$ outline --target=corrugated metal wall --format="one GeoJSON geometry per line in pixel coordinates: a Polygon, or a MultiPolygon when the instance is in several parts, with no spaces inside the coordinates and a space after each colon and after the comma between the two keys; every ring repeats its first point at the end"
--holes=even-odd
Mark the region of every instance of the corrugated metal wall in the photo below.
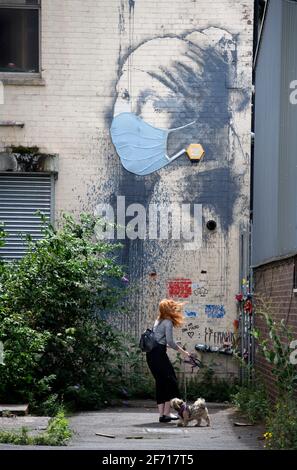
{"type": "Polygon", "coordinates": [[[283,1],[282,54],[281,108],[279,151],[279,173],[278,196],[278,255],[284,255],[297,252],[297,104],[292,104],[289,99],[291,91],[290,84],[293,80],[297,80],[297,3],[283,1]]]}
{"type": "Polygon", "coordinates": [[[33,240],[40,239],[42,235],[41,228],[41,219],[36,215],[36,211],[41,211],[50,221],[52,214],[53,192],[53,176],[45,174],[32,174],[28,175],[13,173],[0,174],[0,222],[4,223],[4,229],[8,235],[5,246],[0,249],[0,256],[8,260],[21,258],[24,254],[26,250],[23,236],[27,234],[31,235],[33,240]]]}
{"type": "Polygon", "coordinates": [[[255,88],[255,135],[254,158],[254,199],[252,264],[258,264],[272,257],[277,256],[277,229],[278,219],[277,215],[278,199],[278,167],[280,112],[281,55],[282,13],[282,0],[270,0],[257,61],[255,88]]]}
{"type": "Polygon", "coordinates": [[[253,233],[253,248],[252,261],[255,266],[266,261],[297,252],[297,105],[290,103],[290,84],[293,80],[297,80],[297,3],[289,2],[285,0],[270,0],[256,67],[255,128],[254,179],[254,210],[253,233]]]}

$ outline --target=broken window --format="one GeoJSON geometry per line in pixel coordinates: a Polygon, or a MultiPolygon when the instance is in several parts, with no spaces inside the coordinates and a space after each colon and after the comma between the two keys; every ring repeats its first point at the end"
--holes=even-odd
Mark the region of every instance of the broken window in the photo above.
{"type": "Polygon", "coordinates": [[[0,0],[0,72],[14,72],[39,73],[39,26],[40,0],[0,0]]]}

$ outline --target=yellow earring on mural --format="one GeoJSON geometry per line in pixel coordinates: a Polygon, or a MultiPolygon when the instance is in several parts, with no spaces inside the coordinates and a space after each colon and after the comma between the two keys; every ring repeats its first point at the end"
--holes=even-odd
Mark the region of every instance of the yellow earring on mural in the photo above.
{"type": "Polygon", "coordinates": [[[186,152],[191,161],[200,161],[203,157],[205,153],[205,152],[201,144],[193,143],[191,144],[190,144],[186,150],[186,152]]]}

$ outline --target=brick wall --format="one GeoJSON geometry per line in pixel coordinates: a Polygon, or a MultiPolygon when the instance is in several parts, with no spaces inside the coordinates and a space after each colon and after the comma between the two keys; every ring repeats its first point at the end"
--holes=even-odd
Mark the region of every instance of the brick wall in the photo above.
{"type": "MultiPolygon", "coordinates": [[[[295,338],[297,338],[297,295],[293,293],[294,281],[294,264],[296,261],[296,257],[291,257],[283,260],[272,262],[256,268],[254,271],[254,281],[255,295],[262,299],[269,307],[268,312],[277,323],[284,319],[293,332],[295,338]]],[[[256,356],[256,368],[267,385],[268,390],[271,396],[275,396],[276,391],[274,378],[271,373],[271,368],[258,350],[256,356]]],[[[266,338],[268,332],[265,322],[256,313],[255,320],[256,326],[266,338]]]]}
{"type": "MultiPolygon", "coordinates": [[[[123,257],[133,288],[130,305],[132,314],[122,325],[137,335],[155,317],[159,300],[168,295],[168,284],[173,279],[185,278],[191,280],[193,295],[187,298],[190,311],[196,315],[187,319],[186,327],[177,337],[191,350],[197,342],[213,344],[225,333],[233,331],[233,321],[236,316],[234,297],[239,288],[240,254],[239,239],[243,231],[248,234],[249,207],[250,145],[253,9],[253,0],[219,0],[210,2],[202,0],[43,0],[41,16],[41,83],[7,83],[4,90],[5,102],[0,108],[0,119],[25,121],[25,128],[0,128],[0,150],[9,145],[38,145],[43,152],[59,154],[59,174],[56,186],[56,216],[62,210],[77,213],[83,210],[94,211],[98,203],[123,195],[129,201],[144,204],[193,203],[202,204],[204,226],[202,248],[185,252],[182,241],[126,241],[123,257]],[[198,165],[192,165],[184,156],[168,167],[145,178],[135,176],[123,169],[110,139],[109,130],[116,104],[121,105],[123,90],[128,90],[134,112],[150,123],[161,128],[177,127],[196,119],[196,127],[169,139],[169,154],[192,142],[201,142],[206,152],[204,160],[198,165]],[[211,234],[204,225],[210,219],[217,221],[217,229],[211,234]],[[207,313],[206,305],[215,306],[208,317],[207,313]],[[193,51],[202,57],[193,62],[193,51]],[[222,305],[221,316],[216,312],[222,305]]],[[[222,367],[218,364],[218,371],[232,374],[234,367],[225,359],[222,367]]]]}

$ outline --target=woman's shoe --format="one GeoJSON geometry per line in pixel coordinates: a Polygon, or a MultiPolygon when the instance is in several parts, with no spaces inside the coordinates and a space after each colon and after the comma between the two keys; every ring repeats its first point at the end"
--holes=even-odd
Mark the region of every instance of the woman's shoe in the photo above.
{"type": "Polygon", "coordinates": [[[178,420],[179,418],[180,417],[173,414],[171,414],[168,416],[172,419],[170,420],[178,420]]]}
{"type": "Polygon", "coordinates": [[[159,420],[160,423],[166,423],[171,421],[171,417],[170,416],[166,416],[164,415],[160,417],[159,420]]]}

